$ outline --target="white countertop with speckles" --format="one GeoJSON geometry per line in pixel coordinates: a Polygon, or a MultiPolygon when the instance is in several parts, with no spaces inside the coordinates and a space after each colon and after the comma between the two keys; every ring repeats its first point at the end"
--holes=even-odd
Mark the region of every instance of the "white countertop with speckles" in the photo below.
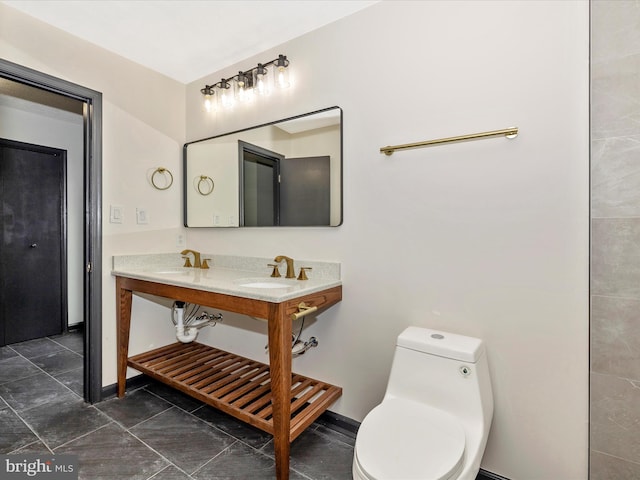
{"type": "Polygon", "coordinates": [[[312,267],[307,273],[309,280],[285,279],[286,266],[283,262],[279,270],[283,276],[278,278],[269,277],[273,268],[267,266],[275,261],[271,258],[215,255],[201,254],[202,259],[209,258],[210,269],[182,267],[184,261],[181,254],[168,253],[168,254],[121,255],[113,257],[112,275],[201,290],[278,303],[341,285],[340,263],[299,260],[294,262],[296,277],[300,267],[312,267]],[[256,288],[242,285],[252,283],[278,284],[278,288],[256,288]]]}

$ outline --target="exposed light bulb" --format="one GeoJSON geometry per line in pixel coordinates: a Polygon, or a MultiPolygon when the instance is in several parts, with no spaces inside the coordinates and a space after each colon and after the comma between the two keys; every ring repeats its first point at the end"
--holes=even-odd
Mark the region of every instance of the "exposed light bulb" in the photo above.
{"type": "Polygon", "coordinates": [[[256,94],[263,96],[269,95],[271,92],[271,87],[269,83],[269,73],[268,69],[261,64],[259,64],[255,71],[255,80],[254,82],[256,94]]]}
{"type": "Polygon", "coordinates": [[[277,78],[277,84],[279,88],[288,88],[290,85],[288,71],[286,67],[278,67],[277,78]]]}
{"type": "Polygon", "coordinates": [[[278,59],[274,62],[277,69],[276,76],[276,85],[281,89],[290,87],[289,77],[289,73],[287,68],[289,65],[289,61],[285,55],[279,55],[278,59]]]}
{"type": "Polygon", "coordinates": [[[220,96],[219,100],[223,108],[231,108],[235,103],[235,99],[232,91],[228,82],[223,79],[220,83],[219,90],[218,89],[220,96]]]}
{"type": "Polygon", "coordinates": [[[234,84],[235,95],[238,101],[243,102],[250,102],[253,98],[253,89],[251,88],[253,77],[249,78],[246,74],[240,71],[237,76],[236,80],[234,84]]]}
{"type": "Polygon", "coordinates": [[[210,94],[205,94],[204,99],[205,97],[204,103],[205,109],[207,112],[211,112],[213,108],[212,103],[212,95],[210,94]]]}
{"type": "Polygon", "coordinates": [[[214,86],[207,85],[200,92],[204,95],[204,107],[207,112],[210,112],[215,109],[215,102],[216,98],[214,96],[214,86]]]}
{"type": "Polygon", "coordinates": [[[222,91],[221,96],[221,101],[223,108],[229,108],[233,106],[235,102],[233,96],[226,89],[222,91]]]}

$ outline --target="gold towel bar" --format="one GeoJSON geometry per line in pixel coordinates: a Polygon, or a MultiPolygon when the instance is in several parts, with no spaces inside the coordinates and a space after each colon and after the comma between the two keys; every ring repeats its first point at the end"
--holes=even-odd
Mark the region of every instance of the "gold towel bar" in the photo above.
{"type": "Polygon", "coordinates": [[[381,147],[380,152],[390,156],[394,151],[399,150],[423,147],[443,144],[457,142],[487,138],[499,136],[505,136],[510,139],[515,138],[518,134],[518,126],[505,129],[485,132],[458,136],[420,142],[400,145],[381,147]]]}
{"type": "Polygon", "coordinates": [[[319,308],[316,306],[308,306],[303,302],[301,302],[298,306],[298,312],[291,314],[291,318],[292,320],[296,320],[310,313],[314,312],[319,308]]]}

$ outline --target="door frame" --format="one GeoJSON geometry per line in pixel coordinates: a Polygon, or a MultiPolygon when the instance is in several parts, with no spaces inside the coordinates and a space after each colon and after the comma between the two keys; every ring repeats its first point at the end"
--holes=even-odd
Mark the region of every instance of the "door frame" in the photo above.
{"type": "Polygon", "coordinates": [[[0,76],[11,80],[72,98],[83,102],[84,142],[84,218],[85,222],[84,241],[84,262],[85,268],[84,295],[84,400],[91,403],[100,402],[102,394],[102,214],[102,93],[90,89],[5,60],[0,58],[0,76]]]}
{"type": "Polygon", "coordinates": [[[274,217],[274,225],[268,226],[278,226],[280,223],[280,162],[284,159],[284,155],[238,139],[239,179],[239,226],[245,226],[245,190],[244,185],[245,177],[244,173],[245,155],[247,152],[265,159],[264,165],[269,164],[273,166],[273,187],[274,197],[273,201],[274,217]]]}

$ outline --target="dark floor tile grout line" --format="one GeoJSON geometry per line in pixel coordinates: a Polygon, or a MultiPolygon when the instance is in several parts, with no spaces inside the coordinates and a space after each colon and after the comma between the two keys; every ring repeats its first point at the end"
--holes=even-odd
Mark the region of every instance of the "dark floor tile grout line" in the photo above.
{"type": "Polygon", "coordinates": [[[112,419],[111,418],[107,416],[109,423],[103,425],[83,434],[79,435],[75,438],[71,439],[64,443],[54,448],[53,451],[54,451],[67,445],[82,438],[94,433],[114,423],[112,419]]]}
{"type": "Polygon", "coordinates": [[[342,433],[332,429],[325,425],[317,424],[313,430],[308,429],[304,431],[314,431],[318,434],[326,438],[328,435],[319,430],[321,425],[326,429],[336,434],[336,437],[330,437],[329,440],[332,441],[336,441],[350,448],[354,446],[341,438],[349,438],[348,436],[342,433]]]}
{"type": "MultiPolygon", "coordinates": [[[[235,441],[216,455],[210,459],[201,466],[196,469],[192,474],[193,475],[197,474],[201,470],[210,463],[237,444],[241,444],[247,447],[255,452],[260,454],[272,460],[276,460],[274,456],[269,455],[261,449],[257,449],[237,438],[229,434],[226,434],[232,436],[235,440],[235,441]]],[[[313,480],[312,478],[296,470],[292,467],[290,467],[290,471],[294,471],[303,477],[309,480],[313,480]]],[[[269,444],[272,441],[270,440],[265,446],[269,444]]],[[[207,422],[204,422],[210,425],[212,425],[207,422]]]]}
{"type": "MultiPolygon", "coordinates": [[[[82,358],[83,354],[79,353],[63,344],[62,344],[58,342],[54,339],[50,337],[45,337],[53,342],[67,350],[71,351],[71,352],[81,356],[82,358]]],[[[83,342],[84,344],[84,340],[83,338],[83,342]]]]}
{"type": "MultiPolygon", "coordinates": [[[[6,385],[14,382],[19,381],[35,376],[39,374],[38,372],[34,372],[33,374],[29,374],[23,377],[5,382],[0,382],[0,385],[6,385]]],[[[41,371],[45,373],[43,370],[28,359],[18,352],[12,349],[16,354],[18,356],[29,362],[32,365],[41,371]]],[[[6,361],[10,360],[15,357],[13,357],[10,358],[3,361],[6,361]]],[[[1,362],[0,362],[1,365],[3,363],[1,362]]]]}
{"type": "MultiPolygon", "coordinates": [[[[18,353],[21,357],[30,362],[34,367],[38,369],[43,373],[64,387],[72,393],[76,397],[84,400],[83,398],[66,385],[60,381],[48,372],[47,372],[40,367],[34,363],[29,359],[18,353]]],[[[33,375],[28,375],[19,379],[14,380],[11,382],[7,382],[1,385],[6,385],[6,384],[14,382],[23,380],[37,375],[35,372],[33,375]]],[[[77,369],[72,369],[63,372],[59,372],[60,375],[77,369]]],[[[29,410],[28,408],[24,411],[29,410]]],[[[33,408],[35,407],[30,407],[33,408]]]]}
{"type": "MultiPolygon", "coordinates": [[[[43,357],[53,355],[55,355],[64,351],[65,350],[57,350],[59,351],[51,352],[47,353],[33,357],[28,360],[34,360],[43,357]]],[[[83,355],[76,352],[65,347],[63,347],[66,351],[81,358],[84,358],[83,355]]],[[[60,372],[63,373],[65,372],[60,372]]]]}
{"type": "Polygon", "coordinates": [[[238,442],[243,443],[233,437],[235,441],[211,458],[204,463],[195,470],[193,471],[191,475],[194,475],[201,470],[207,465],[217,458],[232,447],[234,444],[235,446],[238,442]]]}
{"type": "MultiPolygon", "coordinates": [[[[155,453],[159,456],[164,460],[169,463],[166,468],[170,465],[174,466],[174,467],[190,476],[192,475],[188,473],[183,470],[183,469],[179,467],[173,462],[160,452],[147,443],[141,439],[134,433],[127,429],[126,432],[128,433],[146,447],[150,450],[155,453]]],[[[156,475],[160,472],[157,472],[153,475],[156,475]]]]}
{"type": "MultiPolygon", "coordinates": [[[[90,408],[94,410],[100,415],[106,418],[109,422],[117,425],[126,430],[126,428],[118,423],[117,421],[106,413],[97,408],[96,406],[91,404],[87,404],[87,408],[90,408]]],[[[88,433],[91,433],[103,427],[105,426],[102,426],[102,427],[98,427],[91,432],[88,433]]],[[[83,436],[85,435],[80,435],[83,436]]],[[[76,437],[79,438],[81,437],[76,437]]]]}
{"type": "Polygon", "coordinates": [[[155,473],[150,477],[147,478],[147,480],[152,480],[169,468],[173,466],[188,477],[188,479],[193,480],[193,477],[183,470],[178,467],[172,463],[169,465],[165,466],[165,468],[164,468],[159,471],[155,473]]]}
{"type": "MultiPolygon", "coordinates": [[[[38,440],[34,440],[33,442],[27,444],[12,451],[5,453],[8,455],[16,455],[18,451],[36,444],[42,441],[38,440]]],[[[49,450],[49,452],[53,454],[53,453],[49,447],[45,444],[44,446],[49,450]]]]}
{"type": "MultiPolygon", "coordinates": [[[[5,401],[8,407],[20,420],[35,436],[52,454],[54,452],[45,441],[38,434],[24,418],[7,402],[5,401]]],[[[36,442],[31,442],[30,445],[36,442]]],[[[23,446],[19,448],[24,448],[23,446]]]]}
{"type": "Polygon", "coordinates": [[[108,415],[106,412],[101,412],[109,417],[113,421],[120,426],[126,431],[136,427],[174,408],[176,406],[169,402],[166,402],[170,404],[167,408],[155,414],[150,417],[143,420],[129,427],[122,424],[117,420],[108,415]]]}
{"type": "MultiPolygon", "coordinates": [[[[184,412],[189,414],[190,412],[187,411],[174,403],[170,400],[159,395],[154,392],[147,389],[145,388],[149,385],[145,385],[140,388],[143,389],[148,393],[157,398],[166,402],[184,412]]],[[[198,410],[204,406],[204,405],[200,406],[195,410],[198,410]]]]}
{"type": "MultiPolygon", "coordinates": [[[[17,346],[25,343],[32,342],[39,340],[45,340],[53,341],[48,337],[41,337],[43,338],[38,338],[34,339],[16,343],[10,345],[6,345],[19,355],[30,360],[29,358],[24,356],[20,351],[14,348],[11,348],[12,346],[17,346]]],[[[53,342],[55,343],[62,348],[67,348],[62,345],[57,343],[57,342],[53,342]]],[[[55,350],[57,351],[47,353],[49,354],[58,352],[63,350],[55,350]]],[[[42,356],[47,355],[47,354],[43,354],[41,355],[37,355],[38,357],[42,356]]]]}

